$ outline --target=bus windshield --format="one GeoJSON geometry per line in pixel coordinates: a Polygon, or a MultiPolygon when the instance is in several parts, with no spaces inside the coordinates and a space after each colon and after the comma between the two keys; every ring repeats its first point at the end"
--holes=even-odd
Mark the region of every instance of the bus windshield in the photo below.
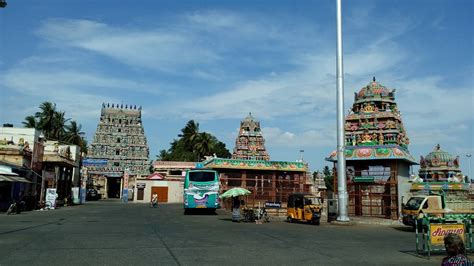
{"type": "Polygon", "coordinates": [[[215,173],[213,172],[207,172],[204,171],[200,172],[189,172],[189,181],[198,182],[209,182],[214,181],[216,180],[215,173]]]}

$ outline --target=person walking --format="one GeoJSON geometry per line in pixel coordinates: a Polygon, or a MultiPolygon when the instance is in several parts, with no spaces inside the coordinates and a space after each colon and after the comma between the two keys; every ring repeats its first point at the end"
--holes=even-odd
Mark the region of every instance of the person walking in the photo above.
{"type": "Polygon", "coordinates": [[[471,261],[464,255],[465,249],[464,243],[460,235],[452,233],[448,233],[444,238],[444,242],[446,250],[448,254],[448,257],[445,257],[442,262],[442,266],[469,266],[473,265],[471,261]]]}
{"type": "Polygon", "coordinates": [[[152,196],[150,207],[157,208],[158,204],[158,196],[156,192],[155,191],[152,195],[152,196]]]}

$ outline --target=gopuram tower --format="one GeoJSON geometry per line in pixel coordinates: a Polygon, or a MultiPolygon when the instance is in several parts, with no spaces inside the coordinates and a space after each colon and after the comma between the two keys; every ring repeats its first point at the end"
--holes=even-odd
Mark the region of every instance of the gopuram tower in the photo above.
{"type": "Polygon", "coordinates": [[[232,155],[232,159],[257,160],[271,160],[265,147],[265,141],[262,134],[260,126],[260,122],[253,117],[251,113],[240,123],[239,135],[236,140],[236,144],[232,155]]]}
{"type": "MultiPolygon", "coordinates": [[[[374,80],[355,94],[353,105],[345,119],[345,149],[347,184],[349,196],[349,215],[356,216],[375,216],[394,219],[398,219],[402,201],[402,197],[407,197],[409,189],[410,166],[417,163],[408,150],[409,139],[402,121],[402,118],[395,101],[395,89],[389,89],[379,83],[374,80]]],[[[327,160],[336,163],[337,161],[335,150],[327,160]]]]}
{"type": "Polygon", "coordinates": [[[149,150],[142,123],[141,114],[141,107],[118,104],[103,104],[100,118],[95,135],[89,149],[88,158],[84,160],[84,164],[87,168],[88,177],[92,177],[94,186],[98,189],[102,197],[113,198],[119,198],[123,189],[129,186],[131,188],[137,177],[149,174],[149,166],[148,162],[149,150]],[[128,184],[124,184],[124,175],[126,169],[129,176],[128,184]]]}

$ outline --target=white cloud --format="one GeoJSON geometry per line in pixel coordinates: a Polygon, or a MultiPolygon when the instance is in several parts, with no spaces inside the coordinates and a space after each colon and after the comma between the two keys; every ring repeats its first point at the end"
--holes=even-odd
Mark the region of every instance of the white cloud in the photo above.
{"type": "Polygon", "coordinates": [[[83,49],[107,56],[126,64],[133,66],[157,69],[167,72],[175,72],[184,66],[190,66],[194,64],[207,64],[220,58],[211,50],[199,44],[193,35],[183,32],[164,29],[153,29],[149,30],[129,29],[110,26],[106,24],[85,20],[61,19],[52,19],[44,22],[41,27],[37,32],[38,35],[59,46],[70,46],[83,49]]]}

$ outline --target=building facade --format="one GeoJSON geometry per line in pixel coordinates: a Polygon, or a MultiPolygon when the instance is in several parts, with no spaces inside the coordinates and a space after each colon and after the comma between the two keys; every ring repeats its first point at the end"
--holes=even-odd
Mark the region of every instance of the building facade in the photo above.
{"type": "Polygon", "coordinates": [[[141,107],[118,104],[103,104],[101,110],[100,118],[95,135],[89,149],[87,157],[84,164],[87,168],[87,178],[89,178],[89,186],[95,187],[104,198],[121,198],[123,189],[127,187],[133,187],[136,177],[149,176],[149,150],[141,118],[141,107]],[[124,182],[124,173],[126,170],[129,174],[129,178],[128,182],[124,182]]]}
{"type": "MultiPolygon", "coordinates": [[[[387,88],[374,80],[355,94],[353,105],[345,119],[345,150],[346,166],[347,188],[349,196],[349,215],[356,216],[373,216],[392,219],[398,219],[401,208],[402,199],[409,195],[410,186],[409,182],[410,166],[417,163],[408,150],[409,141],[395,98],[395,90],[387,88]]],[[[337,158],[335,150],[326,160],[337,163],[337,158]]],[[[334,170],[336,176],[335,181],[337,183],[337,174],[334,170]]],[[[337,191],[337,184],[333,186],[337,191]]]]}

